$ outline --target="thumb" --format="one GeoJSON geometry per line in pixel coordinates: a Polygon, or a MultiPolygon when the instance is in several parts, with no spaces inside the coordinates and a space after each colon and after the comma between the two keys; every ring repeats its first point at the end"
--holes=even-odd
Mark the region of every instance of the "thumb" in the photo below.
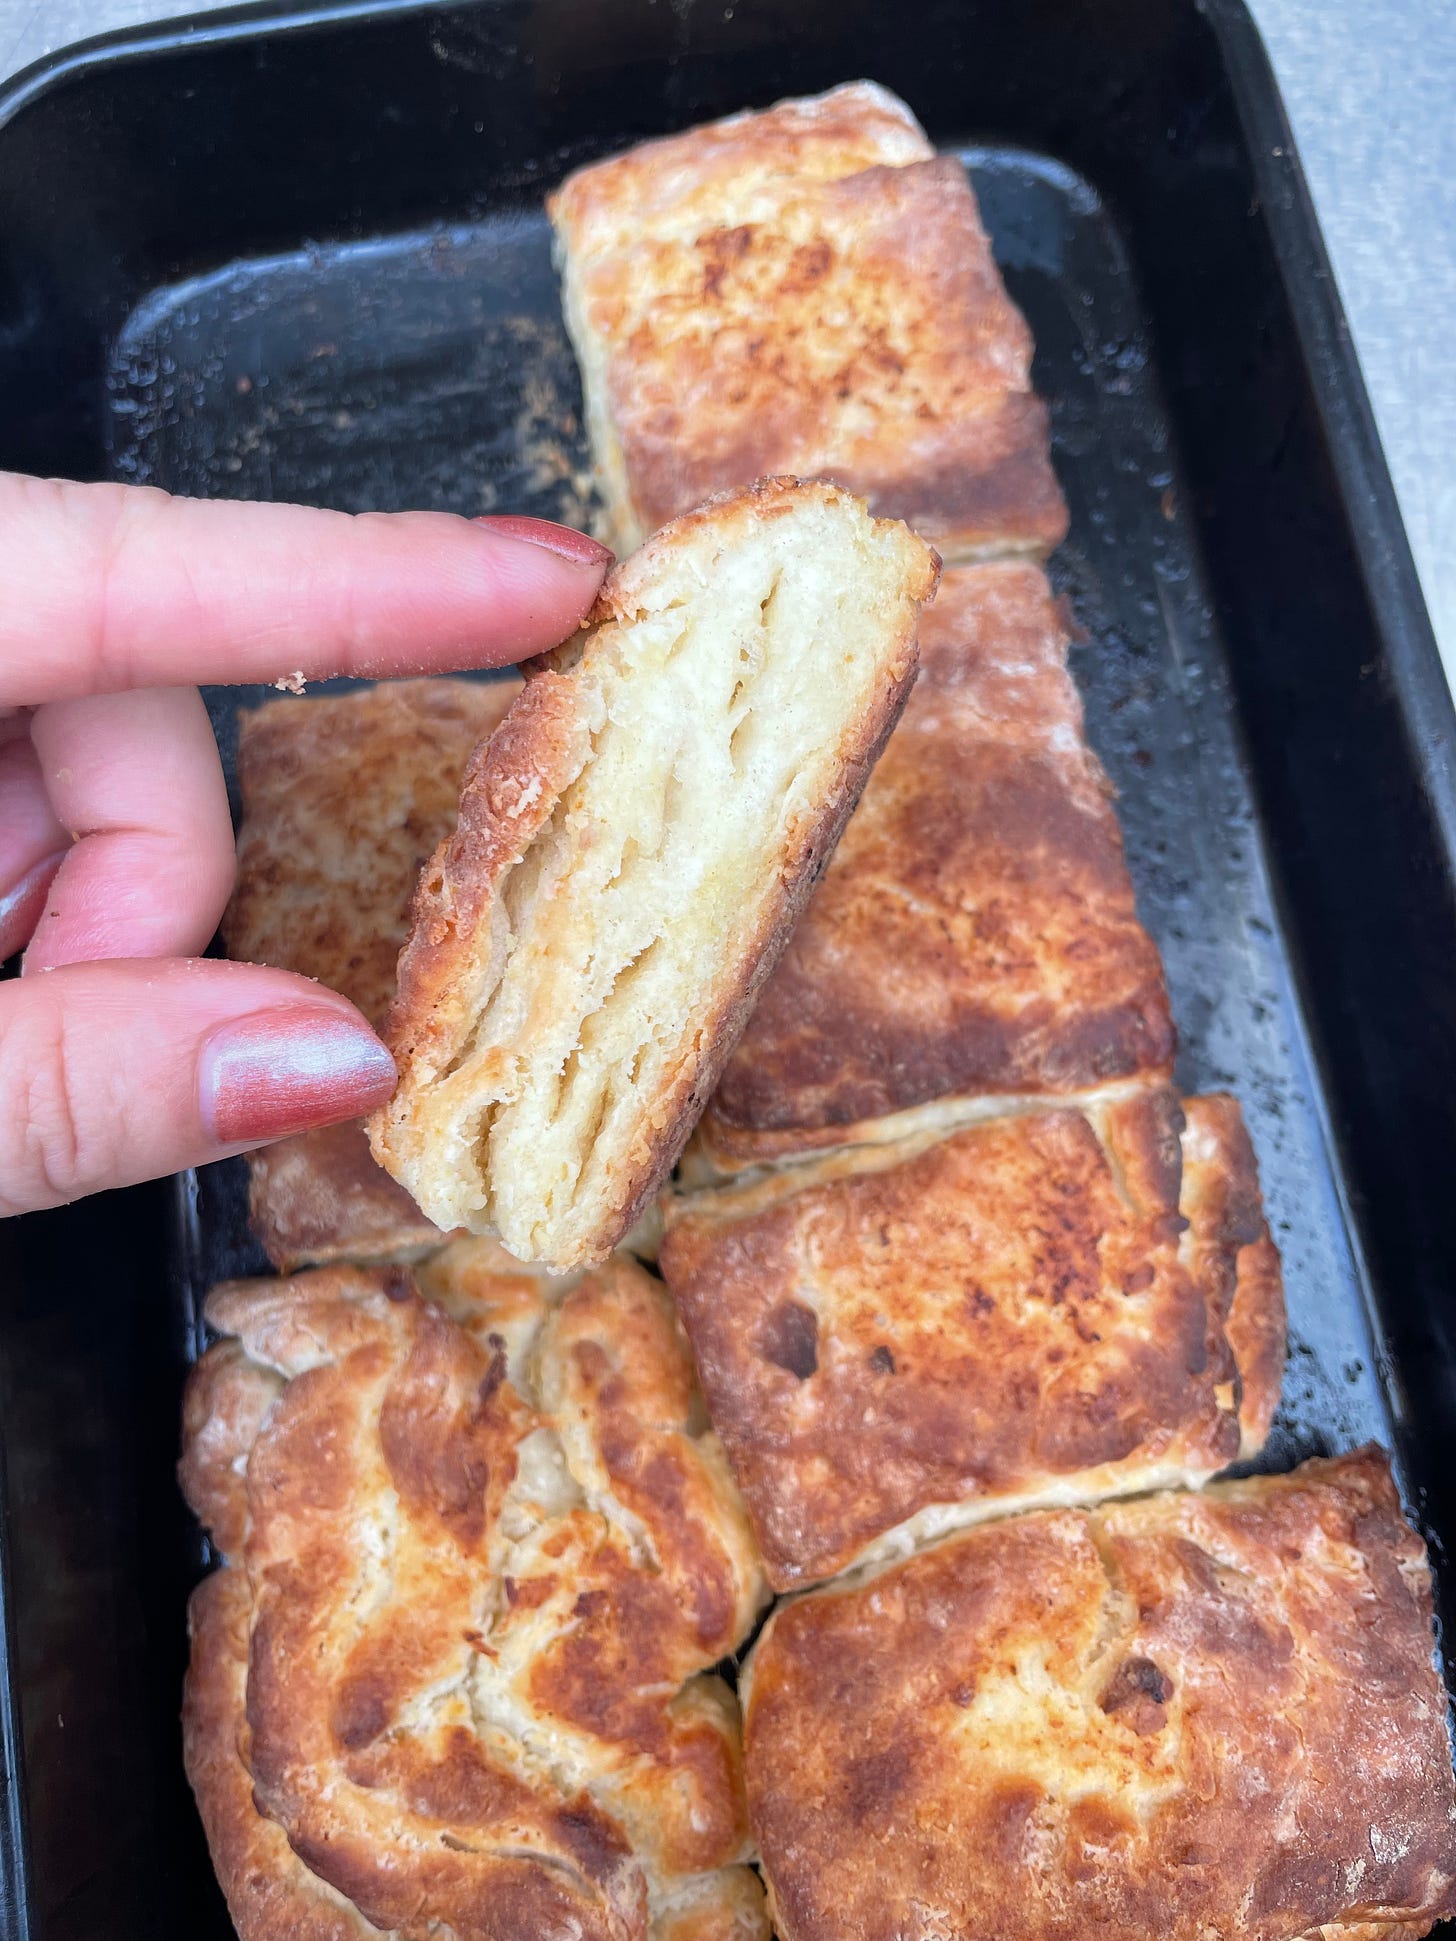
{"type": "Polygon", "coordinates": [[[79,963],[0,984],[0,1216],[36,1209],[214,1160],[290,1134],[361,1115],[389,1097],[397,1080],[391,1058],[357,1010],[328,989],[288,972],[226,962],[125,960],[79,963]]]}

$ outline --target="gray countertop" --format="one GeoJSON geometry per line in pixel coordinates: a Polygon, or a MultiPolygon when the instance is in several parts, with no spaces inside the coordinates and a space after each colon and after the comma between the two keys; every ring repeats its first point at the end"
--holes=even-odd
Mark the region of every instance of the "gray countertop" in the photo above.
{"type": "MultiPolygon", "coordinates": [[[[1272,56],[1350,321],[1447,671],[1456,686],[1456,364],[1446,335],[1456,308],[1456,10],[1450,0],[1251,0],[1272,56]]],[[[164,0],[0,0],[0,76],[8,75],[57,47],[97,32],[223,4],[213,0],[168,6],[164,0]]]]}

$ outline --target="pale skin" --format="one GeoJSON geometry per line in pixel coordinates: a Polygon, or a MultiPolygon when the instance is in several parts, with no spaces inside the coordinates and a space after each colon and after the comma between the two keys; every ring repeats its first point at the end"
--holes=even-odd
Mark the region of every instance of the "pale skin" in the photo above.
{"type": "Polygon", "coordinates": [[[0,982],[0,1217],[164,1174],[374,1108],[393,1090],[393,1061],[346,999],[287,971],[201,959],[233,887],[233,838],[217,749],[195,684],[437,673],[514,662],[566,638],[591,604],[611,556],[581,535],[534,520],[471,521],[435,513],[350,516],[295,507],[176,500],[152,489],[0,477],[0,961],[23,949],[22,976],[0,982]]]}

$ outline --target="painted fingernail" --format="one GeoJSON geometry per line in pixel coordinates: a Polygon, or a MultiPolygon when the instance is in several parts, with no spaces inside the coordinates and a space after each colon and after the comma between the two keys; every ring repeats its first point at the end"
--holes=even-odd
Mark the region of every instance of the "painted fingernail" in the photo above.
{"type": "Polygon", "coordinates": [[[604,567],[614,559],[612,551],[587,535],[568,527],[540,519],[518,515],[481,516],[476,522],[503,536],[537,546],[552,552],[574,564],[596,568],[604,567]]]}
{"type": "Polygon", "coordinates": [[[29,942],[44,908],[48,890],[68,851],[62,849],[34,864],[11,888],[0,895],[0,964],[29,942]]]}
{"type": "Polygon", "coordinates": [[[384,1102],[393,1093],[397,1076],[391,1055],[366,1026],[346,1015],[319,1007],[296,1007],[256,1013],[217,1028],[205,1042],[199,1058],[199,1097],[204,1122],[220,1145],[267,1141],[357,1116],[384,1102]]]}

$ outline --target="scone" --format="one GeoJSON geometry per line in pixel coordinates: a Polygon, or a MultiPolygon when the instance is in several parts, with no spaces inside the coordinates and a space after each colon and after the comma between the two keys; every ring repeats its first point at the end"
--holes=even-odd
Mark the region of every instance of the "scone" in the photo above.
{"type": "Polygon", "coordinates": [[[993,1514],[1203,1480],[1262,1446],[1278,1398],[1285,1346],[1280,1262],[1265,1223],[1252,1149],[1233,1099],[1190,1099],[1183,1113],[1171,1091],[1149,1091],[1112,1105],[1008,1115],[944,1138],[842,1154],[731,1188],[666,1199],[660,1262],[691,1341],[709,1412],[741,1486],[774,1588],[789,1590],[993,1514]]]}
{"type": "Polygon", "coordinates": [[[769,479],[675,521],[608,578],[586,631],[532,667],[517,705],[466,770],[457,830],[422,874],[386,1034],[401,1069],[397,1095],[368,1122],[375,1154],[440,1226],[496,1232],[513,1255],[568,1269],[605,1257],[671,1167],[904,701],[915,672],[917,610],[936,588],[936,555],[902,525],[871,519],[859,501],[825,484],[769,479]]]}
{"type": "MultiPolygon", "coordinates": [[[[388,1008],[418,869],[454,825],[461,776],[472,748],[499,722],[521,684],[515,677],[487,683],[440,679],[393,683],[336,695],[280,700],[241,715],[238,764],[244,815],[238,839],[238,881],[222,927],[230,956],[313,976],[350,999],[377,1028],[388,1008]]],[[[361,1125],[356,1122],[283,1140],[249,1157],[251,1222],[274,1265],[284,1269],[343,1258],[378,1259],[407,1256],[438,1243],[441,1235],[402,1188],[374,1163],[361,1125]]]]}
{"type": "Polygon", "coordinates": [[[389,1934],[415,1941],[445,1933],[491,1941],[767,1941],[761,1894],[749,1869],[737,1708],[728,1687],[707,1671],[746,1636],[763,1598],[762,1579],[736,1495],[712,1435],[701,1433],[689,1358],[662,1287],[625,1260],[565,1287],[540,1274],[506,1274],[489,1242],[455,1241],[425,1269],[440,1302],[422,1300],[405,1268],[324,1268],[284,1281],[234,1283],[213,1292],[207,1317],[225,1337],[201,1359],[188,1387],[182,1482],[227,1561],[195,1594],[184,1723],[186,1759],[217,1869],[242,1941],[389,1934]]]}
{"type": "Polygon", "coordinates": [[[596,474],[619,551],[709,494],[775,471],[829,477],[865,498],[876,513],[906,519],[952,561],[1008,550],[1046,552],[1063,537],[1066,512],[1050,465],[1046,411],[1030,388],[1031,336],[1000,280],[963,166],[936,154],[906,107],[881,89],[860,83],[646,144],[572,175],[551,200],[566,319],[580,363],[596,474]]]}
{"type": "Polygon", "coordinates": [[[780,1941],[905,1941],[905,1937],[998,1937],[998,1941],[1293,1941],[1413,1941],[1456,1909],[1456,1813],[1444,1691],[1432,1666],[1432,1593],[1423,1545],[1405,1522],[1384,1455],[1371,1449],[1292,1472],[1086,1510],[1039,1513],[981,1527],[865,1580],[784,1604],[765,1627],[743,1679],[749,1801],[780,1941]]]}
{"type": "Polygon", "coordinates": [[[1027,562],[948,570],[921,627],[921,671],[913,694],[826,873],[731,1057],[693,1143],[691,1166],[701,1176],[855,1141],[892,1138],[956,1122],[1018,1097],[1083,1094],[1127,1081],[1167,1080],[1173,1067],[1174,1035],[1160,955],[1138,918],[1108,782],[1084,738],[1082,708],[1067,665],[1067,634],[1043,573],[1027,562]]]}

